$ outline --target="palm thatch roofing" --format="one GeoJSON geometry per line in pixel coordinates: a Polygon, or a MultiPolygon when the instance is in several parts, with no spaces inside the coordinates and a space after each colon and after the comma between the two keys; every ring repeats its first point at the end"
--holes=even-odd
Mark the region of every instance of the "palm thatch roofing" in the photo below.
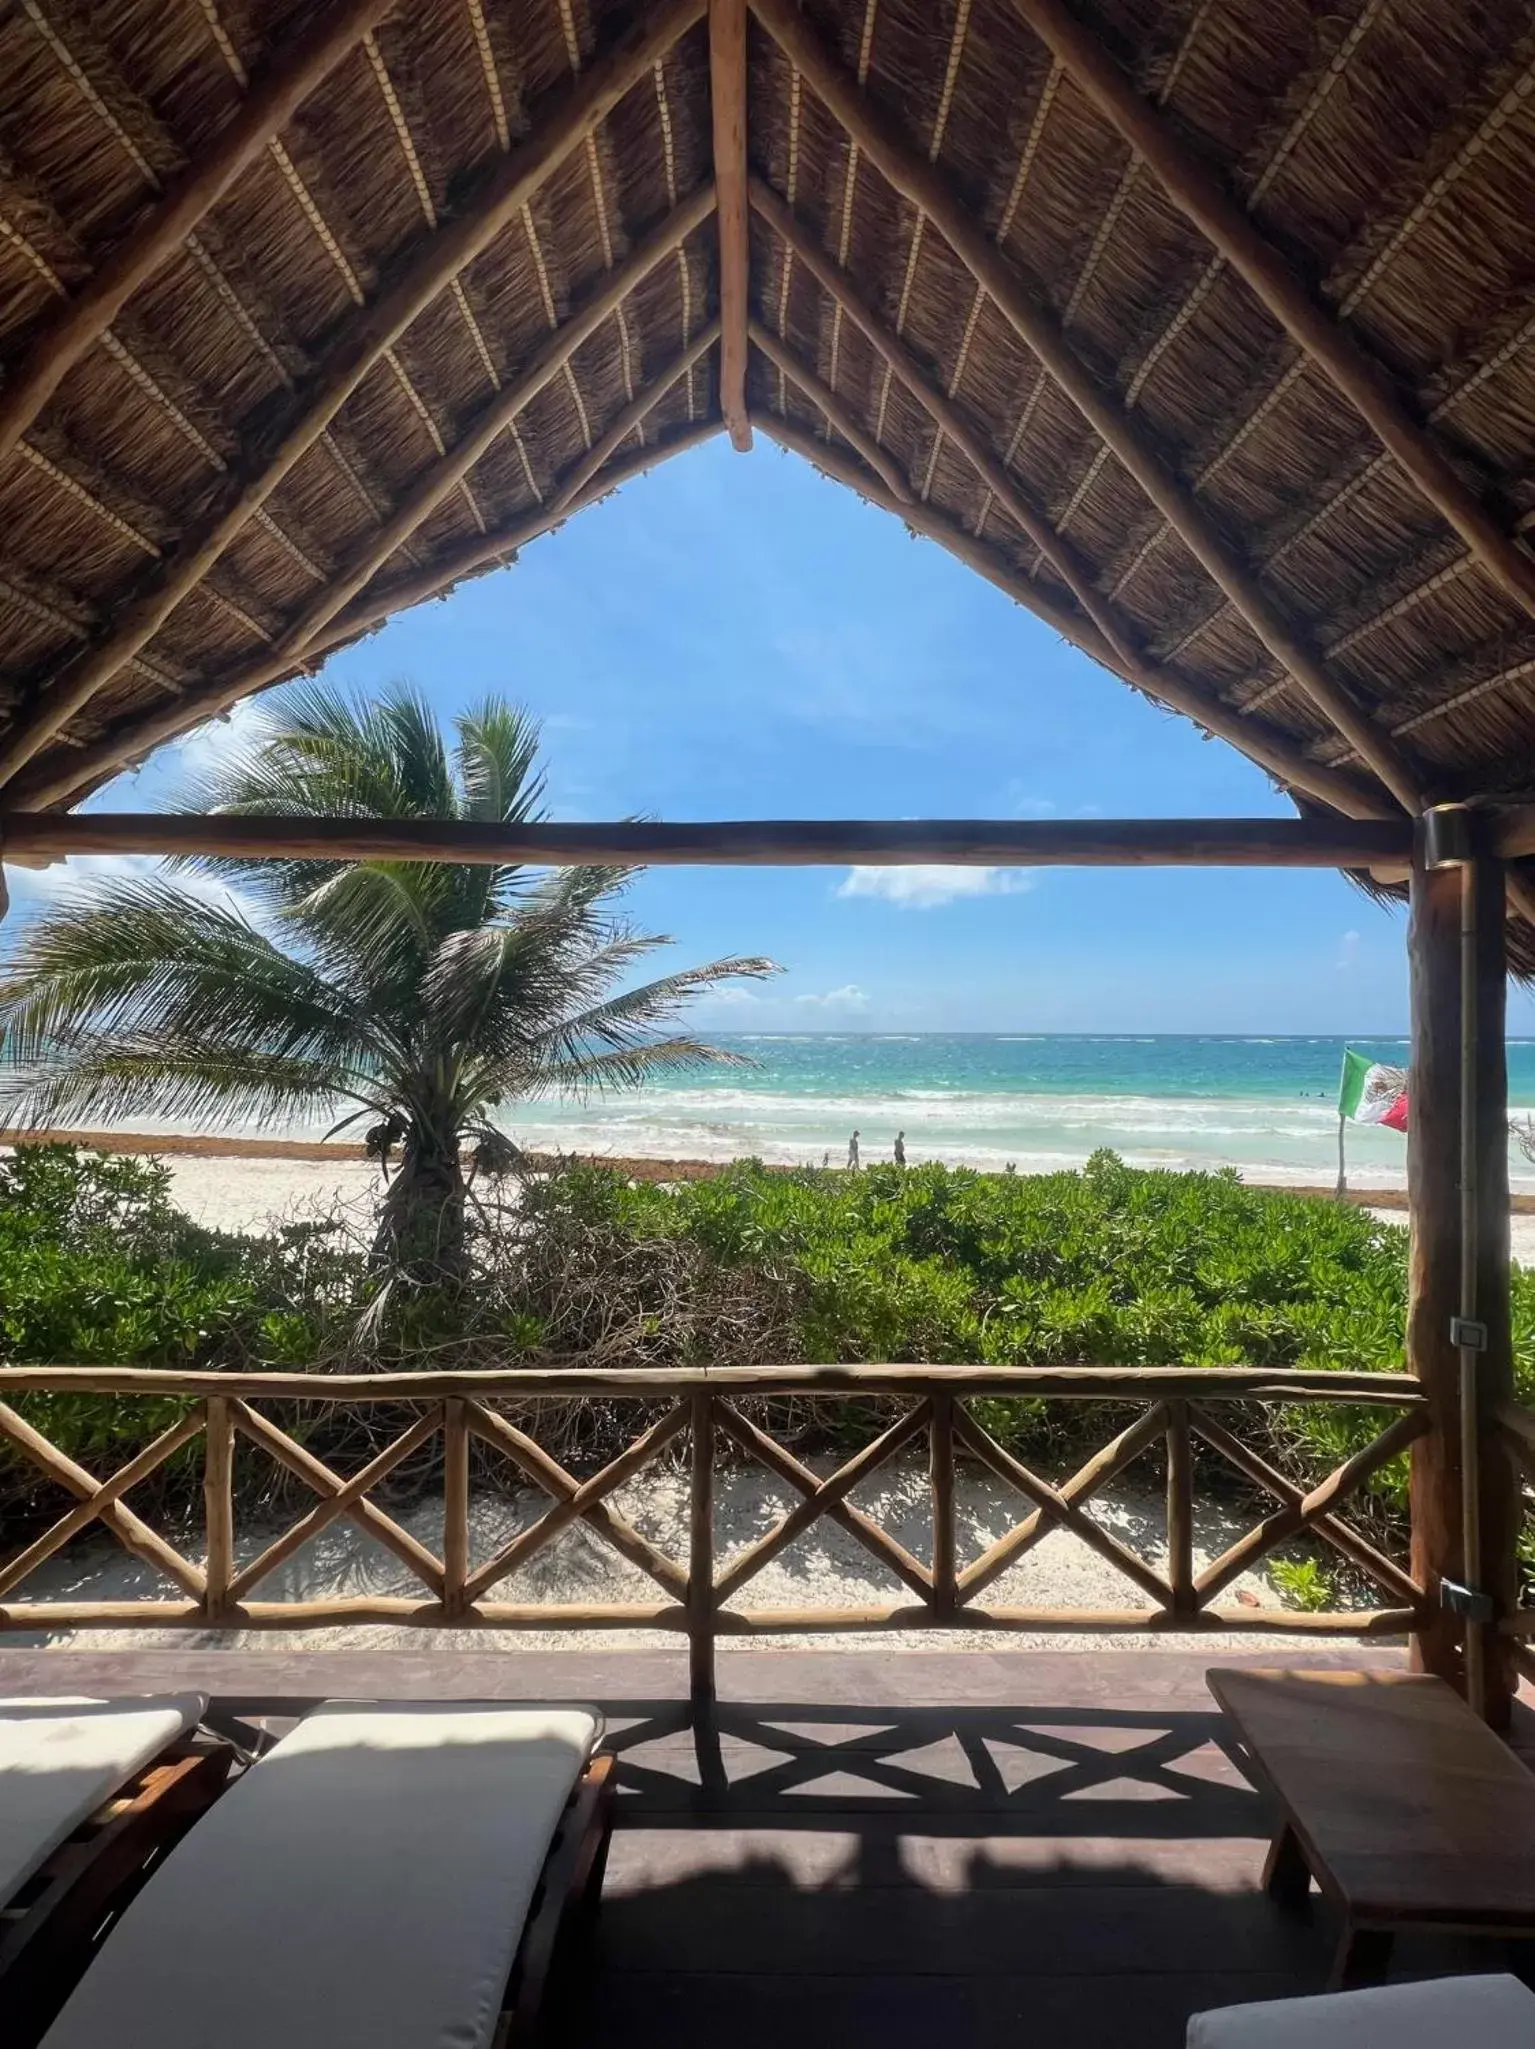
{"type": "Polygon", "coordinates": [[[1535,0],[805,0],[327,0],[0,0],[0,803],[65,806],[150,747],[515,550],[624,478],[720,429],[772,434],[956,553],[1128,681],[1241,747],[1307,807],[1384,818],[1442,799],[1535,794],[1535,0]]]}

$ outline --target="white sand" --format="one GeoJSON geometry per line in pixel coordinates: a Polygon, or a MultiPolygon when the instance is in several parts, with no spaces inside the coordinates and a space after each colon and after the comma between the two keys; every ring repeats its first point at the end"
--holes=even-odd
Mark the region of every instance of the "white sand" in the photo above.
{"type": "Polygon", "coordinates": [[[197,1221],[212,1228],[234,1231],[259,1230],[273,1220],[319,1220],[339,1207],[349,1209],[377,1201],[382,1185],[379,1169],[371,1162],[345,1159],[334,1161],[171,1156],[164,1161],[171,1171],[174,1200],[197,1221]]]}
{"type": "MultiPolygon", "coordinates": [[[[737,1607],[804,1610],[887,1605],[914,1598],[853,1536],[822,1520],[769,1563],[731,1603],[737,1607]]],[[[1056,1529],[983,1592],[986,1606],[1141,1611],[1152,1604],[1141,1590],[1076,1536],[1056,1529]]],[[[251,1593],[254,1600],[291,1600],[345,1596],[429,1594],[395,1558],[347,1522],[320,1533],[251,1593]]],[[[518,1602],[668,1602],[670,1596],[580,1524],[495,1589],[489,1598],[518,1602]]],[[[107,1539],[79,1538],[29,1579],[15,1598],[35,1600],[179,1599],[176,1590],[107,1539]]],[[[721,1471],[716,1494],[716,1547],[720,1566],[775,1525],[792,1498],[758,1467],[721,1471]]],[[[620,1512],[674,1560],[688,1556],[687,1477],[676,1467],[653,1469],[611,1497],[620,1512]]],[[[856,1490],[852,1500],[920,1560],[932,1554],[928,1482],[914,1462],[856,1490]]],[[[676,1636],[655,1630],[476,1631],[434,1630],[428,1641],[444,1649],[487,1651],[665,1646],[676,1636]]],[[[1026,1514],[1029,1504],[985,1475],[962,1468],[956,1493],[962,1567],[1026,1514]]],[[[1161,1572],[1166,1569],[1162,1500],[1151,1488],[1122,1483],[1092,1500],[1092,1516],[1161,1572]]],[[[478,1566],[549,1506],[537,1490],[517,1489],[502,1495],[478,1495],[473,1506],[472,1563],[478,1566]]],[[[105,1631],[53,1637],[99,1648],[269,1645],[270,1632],[105,1631]]],[[[421,1646],[422,1633],[401,1626],[348,1626],[283,1633],[282,1643],[302,1649],[421,1646]]],[[[1297,1639],[1270,1632],[1235,1635],[1143,1632],[1113,1637],[1116,1649],[1295,1648],[1297,1639]]],[[[1197,1505],[1196,1560],[1201,1567],[1258,1518],[1202,1501],[1197,1505]]],[[[890,1634],[826,1633],[731,1639],[735,1646],[891,1650],[890,1634]]],[[[967,1648],[1091,1649],[1099,1635],[974,1631],[962,1637],[967,1648]]],[[[1244,1573],[1219,1599],[1222,1607],[1274,1609],[1284,1604],[1266,1575],[1244,1573]]],[[[396,1518],[440,1557],[441,1500],[428,1498],[396,1518]]],[[[286,1524],[282,1520],[241,1534],[240,1562],[249,1562],[286,1524]]],[[[902,1634],[902,1646],[934,1645],[932,1632],[902,1634]]],[[[195,1557],[202,1547],[195,1533],[182,1548],[195,1557]]]]}

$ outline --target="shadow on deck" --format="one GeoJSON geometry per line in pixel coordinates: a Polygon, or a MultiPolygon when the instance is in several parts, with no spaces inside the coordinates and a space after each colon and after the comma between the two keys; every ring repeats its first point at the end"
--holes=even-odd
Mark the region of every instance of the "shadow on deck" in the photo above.
{"type": "MultiPolygon", "coordinates": [[[[1207,1664],[1279,1660],[1165,1653],[722,1652],[720,1706],[708,1726],[690,1728],[681,1658],[644,1652],[550,1657],[273,1652],[0,1654],[0,1691],[127,1691],[190,1684],[214,1692],[225,1717],[295,1710],[317,1695],[600,1700],[619,1761],[620,1809],[596,1939],[559,2030],[560,2049],[629,2041],[685,2049],[849,2049],[861,2043],[946,2049],[1176,2049],[1193,2010],[1323,1989],[1337,1932],[1320,1899],[1303,1918],[1285,1917],[1259,1889],[1270,1819],[1203,1684],[1207,1664]]],[[[1418,1939],[1400,1943],[1395,1974],[1511,1967],[1500,1946],[1418,1939]]],[[[1291,1657],[1290,1663],[1392,1665],[1400,1654],[1380,1650],[1291,1657]]]]}

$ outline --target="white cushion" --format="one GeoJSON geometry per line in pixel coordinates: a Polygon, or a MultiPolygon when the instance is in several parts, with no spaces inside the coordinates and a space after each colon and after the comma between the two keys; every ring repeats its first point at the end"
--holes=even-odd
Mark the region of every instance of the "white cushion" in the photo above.
{"type": "Polygon", "coordinates": [[[0,1699],[0,1905],[9,1900],[73,1831],[170,1743],[197,1724],[207,1707],[206,1695],[118,1699],[0,1699]]]}
{"type": "Polygon", "coordinates": [[[1535,1996],[1510,1974],[1432,1979],[1328,1995],[1235,2006],[1193,2016],[1187,2032],[1187,2049],[1535,2049],[1535,1996]]]}
{"type": "Polygon", "coordinates": [[[481,2049],[490,2042],[533,1892],[561,1813],[602,1731],[594,1711],[479,1705],[331,1703],[313,1713],[243,1776],[182,1841],[128,1909],[45,2039],[51,2049],[339,2049],[481,2049]]]}

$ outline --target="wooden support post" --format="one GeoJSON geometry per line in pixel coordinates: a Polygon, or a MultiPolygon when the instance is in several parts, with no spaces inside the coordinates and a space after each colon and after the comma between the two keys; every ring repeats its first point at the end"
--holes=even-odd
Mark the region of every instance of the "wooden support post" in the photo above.
{"type": "Polygon", "coordinates": [[[933,1526],[932,1555],[933,1609],[936,1617],[952,1617],[956,1607],[957,1549],[956,1545],[955,1494],[954,1396],[942,1392],[931,1397],[929,1428],[931,1513],[933,1526]]]}
{"type": "Polygon", "coordinates": [[[1428,1395],[1432,1428],[1415,1449],[1412,1486],[1413,1574],[1436,1604],[1442,1579],[1453,1581],[1492,1601],[1492,1623],[1435,1608],[1415,1640],[1415,1662],[1454,1681],[1495,1727],[1507,1726],[1516,1679],[1509,1648],[1495,1622],[1517,1604],[1516,1551],[1520,1513],[1518,1478],[1496,1414],[1512,1397],[1507,1150],[1505,882],[1503,862],[1486,848],[1484,822],[1468,811],[1446,808],[1421,820],[1413,873],[1411,947],[1413,1027],[1409,1139],[1411,1230],[1407,1359],[1428,1395]]]}
{"type": "Polygon", "coordinates": [[[715,1615],[714,1578],[714,1431],[713,1398],[707,1389],[695,1389],[690,1397],[691,1421],[690,1464],[690,1541],[687,1598],[691,1706],[695,1720],[712,1714],[716,1697],[714,1658],[715,1615]]]}
{"type": "Polygon", "coordinates": [[[1451,1318],[1458,1313],[1460,1280],[1459,1025],[1461,877],[1454,867],[1429,867],[1425,825],[1420,823],[1411,881],[1410,962],[1411,1038],[1408,1152],[1410,1235],[1406,1359],[1428,1399],[1432,1428],[1413,1446],[1410,1493],[1412,1577],[1427,1593],[1428,1613],[1413,1639],[1413,1665],[1462,1686],[1464,1681],[1459,1622],[1439,1605],[1440,1579],[1461,1580],[1464,1572],[1458,1421],[1458,1357],[1451,1339],[1451,1318]]]}
{"type": "Polygon", "coordinates": [[[1511,1325],[1506,1040],[1505,880],[1503,862],[1476,849],[1462,868],[1462,1118],[1470,1139],[1463,1146],[1463,1225],[1461,1314],[1482,1324],[1486,1347],[1461,1350],[1462,1440],[1474,1450],[1475,1487],[1465,1500],[1463,1540],[1468,1580],[1494,1605],[1492,1623],[1468,1626],[1466,1634],[1468,1698],[1495,1728],[1507,1728],[1518,1680],[1508,1639],[1499,1634],[1495,1622],[1518,1606],[1517,1546],[1521,1517],[1521,1492],[1513,1455],[1496,1417],[1514,1393],[1511,1325]]]}
{"type": "Polygon", "coordinates": [[[235,1440],[233,1414],[228,1396],[211,1396],[206,1399],[204,1488],[206,1545],[205,1575],[206,1581],[205,1606],[210,1624],[223,1620],[234,1572],[233,1468],[235,1440]]]}
{"type": "Polygon", "coordinates": [[[443,1404],[444,1472],[444,1608],[451,1619],[462,1616],[466,1606],[465,1592],[470,1568],[469,1491],[469,1433],[466,1401],[460,1397],[447,1397],[443,1404]]]}
{"type": "Polygon", "coordinates": [[[1197,1606],[1194,1585],[1193,1483],[1189,1407],[1187,1401],[1175,1400],[1167,1404],[1166,1453],[1167,1457],[1166,1508],[1168,1555],[1168,1578],[1172,1593],[1172,1606],[1177,1613],[1189,1613],[1197,1606]]]}
{"type": "Polygon", "coordinates": [[[720,406],[734,448],[741,453],[752,449],[752,433],[746,398],[748,344],[750,221],[747,194],[747,33],[746,0],[709,0],[709,46],[714,174],[718,197],[719,299],[721,321],[720,406]]]}

